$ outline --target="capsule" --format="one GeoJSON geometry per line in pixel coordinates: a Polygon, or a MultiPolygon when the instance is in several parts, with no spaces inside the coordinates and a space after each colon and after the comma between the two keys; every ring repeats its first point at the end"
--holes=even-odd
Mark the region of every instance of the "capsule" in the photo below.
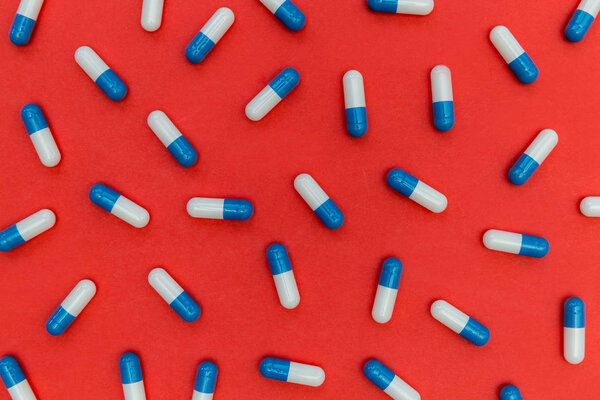
{"type": "Polygon", "coordinates": [[[96,292],[96,285],[90,280],[85,279],[80,281],[64,300],[48,320],[46,324],[46,329],[48,333],[54,336],[58,336],[64,333],[69,326],[71,325],[81,312],[88,304],[94,296],[96,292]]]}
{"type": "Polygon", "coordinates": [[[572,17],[565,31],[565,35],[568,40],[572,42],[579,42],[584,38],[598,14],[600,10],[600,0],[582,0],[572,17]]]}
{"type": "Polygon", "coordinates": [[[585,354],[585,306],[582,299],[575,297],[570,297],[564,304],[564,359],[571,364],[579,364],[584,360],[585,354]]]}
{"type": "Polygon", "coordinates": [[[47,167],[54,167],[59,163],[61,156],[45,118],[39,106],[35,104],[26,104],[21,111],[21,117],[25,125],[27,131],[42,164],[47,167]]]}
{"type": "Polygon", "coordinates": [[[12,400],[37,400],[21,368],[16,359],[11,356],[4,356],[0,361],[0,376],[4,384],[7,389],[12,400]]]}
{"type": "Polygon", "coordinates": [[[522,185],[528,181],[528,180],[542,163],[554,148],[558,142],[558,135],[553,129],[543,129],[538,135],[511,169],[509,173],[509,181],[515,185],[522,185]]]}
{"type": "Polygon", "coordinates": [[[387,176],[387,182],[388,186],[434,213],[441,213],[447,208],[447,199],[444,195],[401,169],[395,168],[390,171],[387,176]]]}
{"type": "Polygon", "coordinates": [[[381,272],[372,312],[372,316],[375,321],[379,323],[386,323],[391,319],[394,308],[403,267],[401,261],[393,256],[384,261],[381,272]]]}
{"type": "Polygon", "coordinates": [[[392,371],[380,362],[376,360],[370,360],[364,365],[363,372],[366,378],[392,398],[396,400],[420,400],[420,394],[413,388],[400,378],[392,371]]]}
{"type": "Polygon", "coordinates": [[[110,99],[114,101],[122,100],[127,95],[127,87],[123,82],[116,74],[98,55],[94,50],[87,46],[81,46],[75,53],[75,59],[78,64],[84,71],[106,95],[110,99]]]}
{"type": "Polygon", "coordinates": [[[485,232],[483,239],[483,243],[488,249],[531,257],[542,258],[549,252],[549,244],[547,240],[541,237],[534,236],[492,229],[485,232]]]}
{"type": "Polygon", "coordinates": [[[477,321],[462,312],[444,300],[436,300],[431,307],[431,313],[434,318],[453,331],[477,346],[483,346],[489,342],[490,337],[490,333],[488,329],[477,321]]]}
{"type": "Polygon", "coordinates": [[[368,128],[363,77],[360,72],[355,70],[351,70],[346,72],[343,78],[343,82],[347,128],[348,133],[353,137],[358,138],[364,136],[368,128]]]}
{"type": "Polygon", "coordinates": [[[434,7],[434,0],[368,0],[368,5],[371,10],[379,12],[404,14],[421,15],[427,15],[431,13],[434,7]]]}
{"type": "Polygon", "coordinates": [[[538,69],[529,56],[524,50],[509,30],[503,26],[496,26],[490,33],[490,39],[496,48],[517,78],[524,84],[530,84],[536,81],[539,75],[538,69]]]}
{"type": "Polygon", "coordinates": [[[329,197],[318,184],[309,174],[304,173],[297,176],[294,181],[294,186],[296,190],[327,228],[332,229],[338,229],[344,224],[344,215],[333,201],[329,197]]]}
{"type": "Polygon", "coordinates": [[[144,30],[149,32],[153,32],[159,29],[161,25],[164,4],[164,0],[143,0],[141,19],[141,24],[144,30]]]}
{"type": "Polygon", "coordinates": [[[287,309],[293,309],[300,303],[300,297],[290,260],[286,249],[282,244],[276,243],[267,248],[267,256],[270,267],[280,302],[283,307],[287,309]]]}
{"type": "Polygon", "coordinates": [[[148,223],[150,217],[148,211],[112,189],[102,184],[95,184],[90,190],[89,195],[90,201],[120,219],[137,228],[144,228],[148,223]]]}
{"type": "Polygon", "coordinates": [[[9,33],[9,37],[12,43],[18,46],[26,45],[30,40],[32,34],[41,8],[44,0],[21,0],[14,19],[9,33]]]}
{"type": "Polygon", "coordinates": [[[297,71],[292,68],[286,68],[280,73],[256,96],[250,101],[246,107],[245,111],[247,118],[253,121],[259,121],[268,113],[298,85],[300,77],[297,71]]]}
{"type": "Polygon", "coordinates": [[[291,0],[260,0],[263,5],[280,21],[289,29],[293,31],[299,31],[305,26],[305,16],[291,0]]]}
{"type": "Polygon", "coordinates": [[[56,221],[55,215],[51,210],[43,209],[22,220],[0,232],[0,251],[7,252],[24,243],[53,227],[56,221]]]}
{"type": "Polygon", "coordinates": [[[149,274],[148,279],[149,283],[156,291],[185,322],[194,322],[201,316],[201,310],[199,306],[188,293],[184,291],[182,287],[162,268],[154,268],[149,274]]]}
{"type": "Polygon", "coordinates": [[[502,388],[502,389],[500,393],[500,400],[523,400],[523,398],[519,390],[516,386],[512,385],[507,385],[502,388]]]}
{"type": "Polygon", "coordinates": [[[262,376],[266,378],[285,382],[317,387],[321,385],[325,379],[325,373],[323,369],[317,366],[298,363],[287,360],[272,358],[269,357],[262,360],[260,366],[260,372],[262,376]]]}
{"type": "Polygon", "coordinates": [[[218,375],[218,368],[213,362],[205,361],[198,366],[192,400],[212,400],[218,375]]]}
{"type": "Polygon", "coordinates": [[[223,7],[218,9],[189,44],[186,49],[185,54],[188,61],[195,64],[202,62],[208,54],[224,35],[232,25],[235,19],[234,14],[229,8],[223,7]]]}
{"type": "Polygon", "coordinates": [[[125,400],[145,400],[146,398],[141,367],[140,360],[138,356],[135,353],[129,352],[123,354],[119,360],[119,364],[121,379],[125,400]]]}
{"type": "Polygon", "coordinates": [[[164,112],[159,110],[155,110],[148,115],[147,122],[149,127],[180,165],[184,167],[191,167],[197,162],[198,154],[194,148],[178,129],[164,112]]]}
{"type": "Polygon", "coordinates": [[[444,65],[436,65],[431,71],[430,78],[431,76],[432,100],[434,125],[437,130],[441,132],[446,132],[453,128],[455,121],[452,82],[450,69],[444,65]]]}
{"type": "Polygon", "coordinates": [[[250,201],[241,199],[228,199],[208,198],[194,197],[189,200],[187,204],[187,211],[190,216],[196,218],[231,220],[236,220],[243,221],[247,220],[252,216],[254,211],[252,203],[250,201]]]}
{"type": "Polygon", "coordinates": [[[581,201],[580,206],[580,210],[583,215],[589,217],[600,217],[600,196],[589,196],[591,197],[586,197],[581,201]]]}

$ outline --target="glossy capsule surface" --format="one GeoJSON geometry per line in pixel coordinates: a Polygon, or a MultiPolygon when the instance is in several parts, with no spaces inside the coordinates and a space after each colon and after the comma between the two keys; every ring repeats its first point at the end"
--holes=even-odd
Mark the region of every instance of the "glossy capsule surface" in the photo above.
{"type": "Polygon", "coordinates": [[[247,104],[245,111],[247,118],[253,121],[258,121],[265,117],[281,100],[288,96],[291,91],[299,84],[300,77],[298,72],[292,68],[287,68],[282,71],[257,95],[247,104]]]}
{"type": "Polygon", "coordinates": [[[309,386],[318,387],[325,381],[325,373],[323,369],[317,366],[299,363],[287,360],[268,357],[262,360],[260,366],[260,372],[263,377],[270,379],[309,386]]]}
{"type": "Polygon", "coordinates": [[[21,110],[21,117],[38,156],[42,164],[47,167],[54,167],[60,162],[61,156],[57,146],[41,109],[37,104],[26,104],[21,110]]]}
{"type": "Polygon", "coordinates": [[[377,387],[384,392],[394,400],[420,400],[420,394],[392,371],[378,360],[370,360],[365,365],[363,369],[364,376],[377,387]]]}
{"type": "Polygon", "coordinates": [[[125,222],[137,228],[143,228],[148,224],[150,216],[147,210],[110,188],[102,184],[96,184],[90,189],[89,196],[90,200],[96,205],[125,222]]]}
{"type": "Polygon", "coordinates": [[[364,136],[368,129],[367,115],[365,98],[364,83],[362,74],[358,71],[354,70],[350,70],[343,75],[343,83],[347,129],[350,136],[357,138],[364,136]]]}
{"type": "Polygon", "coordinates": [[[55,215],[51,210],[43,209],[7,228],[0,232],[0,251],[7,252],[24,243],[53,227],[56,221],[55,215]]]}
{"type": "Polygon", "coordinates": [[[196,164],[199,155],[195,149],[164,112],[160,110],[155,110],[148,115],[147,122],[149,127],[177,162],[184,167],[190,167],[196,164]]]}
{"type": "Polygon", "coordinates": [[[387,183],[389,187],[427,209],[435,213],[442,213],[447,207],[448,202],[446,196],[431,187],[408,173],[398,168],[390,170],[387,176],[387,183]]]}
{"type": "Polygon", "coordinates": [[[490,39],[493,44],[501,55],[519,81],[524,84],[530,84],[536,81],[539,75],[538,69],[530,57],[523,49],[511,32],[504,26],[496,26],[490,33],[490,39]]]}
{"type": "Polygon", "coordinates": [[[198,34],[194,37],[186,49],[185,54],[188,61],[195,64],[202,62],[208,54],[221,39],[232,25],[235,19],[233,11],[228,8],[224,7],[218,9],[202,28],[198,34]]]}
{"type": "Polygon", "coordinates": [[[11,27],[9,34],[10,41],[17,46],[22,46],[27,44],[30,40],[44,0],[21,0],[11,27]]]}
{"type": "Polygon", "coordinates": [[[446,132],[453,128],[455,120],[452,82],[450,69],[444,65],[437,65],[432,70],[430,74],[431,81],[432,97],[433,115],[434,125],[437,130],[441,132],[446,132]]]}
{"type": "Polygon", "coordinates": [[[553,129],[543,129],[538,135],[521,156],[509,172],[509,181],[515,185],[522,185],[527,182],[542,163],[554,148],[558,142],[558,135],[553,129]]]}
{"type": "Polygon", "coordinates": [[[0,361],[0,376],[12,400],[37,400],[19,364],[15,358],[11,356],[4,356],[0,361]]]}
{"type": "Polygon", "coordinates": [[[580,210],[583,215],[589,217],[600,217],[600,196],[590,196],[584,198],[580,203],[580,210]]]}
{"type": "Polygon", "coordinates": [[[201,363],[198,367],[195,382],[192,400],[212,400],[214,394],[217,381],[218,373],[217,365],[210,361],[206,361],[201,363]]]}
{"type": "Polygon", "coordinates": [[[305,16],[299,8],[290,0],[260,0],[263,5],[280,21],[289,29],[293,31],[299,31],[304,27],[306,20],[305,16]]]}
{"type": "Polygon", "coordinates": [[[240,199],[205,198],[199,197],[194,197],[188,201],[186,208],[188,213],[191,217],[209,219],[233,220],[244,221],[250,219],[254,212],[253,204],[248,200],[240,199]]]}
{"type": "Polygon", "coordinates": [[[344,216],[338,207],[329,197],[318,184],[309,174],[304,173],[297,176],[294,181],[294,186],[296,190],[326,227],[330,229],[338,229],[344,224],[344,216]]]}
{"type": "Polygon", "coordinates": [[[100,57],[93,49],[87,46],[82,46],[75,51],[75,59],[78,64],[90,78],[103,92],[108,98],[114,101],[120,101],[127,95],[127,88],[123,81],[116,74],[100,57]]]}
{"type": "Polygon", "coordinates": [[[292,309],[298,306],[300,300],[300,296],[287,250],[282,244],[276,243],[269,246],[267,253],[267,258],[274,281],[276,289],[281,305],[287,309],[292,309]]]}
{"type": "Polygon", "coordinates": [[[54,336],[58,336],[64,333],[71,325],[81,312],[89,303],[96,293],[96,285],[90,280],[85,279],[80,281],[62,302],[46,323],[46,329],[48,333],[54,336]]]}
{"type": "Polygon", "coordinates": [[[148,274],[148,281],[151,286],[176,313],[186,322],[194,322],[200,317],[201,313],[200,307],[192,297],[162,268],[155,268],[148,274]]]}
{"type": "Polygon", "coordinates": [[[368,0],[368,5],[371,10],[379,12],[403,14],[424,15],[431,13],[434,7],[434,0],[368,0]]]}
{"type": "Polygon", "coordinates": [[[438,321],[476,346],[483,346],[489,342],[490,337],[490,333],[488,329],[477,321],[456,308],[444,300],[436,300],[431,307],[431,315],[438,321]]]}
{"type": "Polygon", "coordinates": [[[525,256],[540,258],[546,256],[549,251],[549,244],[547,240],[541,237],[492,229],[485,232],[483,239],[484,246],[492,250],[525,256]]]}
{"type": "Polygon", "coordinates": [[[565,35],[568,40],[572,42],[579,42],[585,37],[600,10],[600,0],[582,0],[579,4],[568,24],[565,30],[565,35]]]}
{"type": "Polygon", "coordinates": [[[564,302],[564,357],[567,362],[571,364],[579,364],[584,360],[585,356],[585,305],[582,299],[575,297],[571,297],[564,302]]]}
{"type": "Polygon", "coordinates": [[[519,390],[516,386],[512,385],[507,385],[502,388],[502,389],[500,393],[500,400],[523,400],[523,398],[519,390]]]}
{"type": "Polygon", "coordinates": [[[153,32],[159,29],[161,25],[164,5],[164,0],[143,0],[141,19],[141,25],[143,29],[149,32],[153,32]]]}
{"type": "Polygon", "coordinates": [[[391,319],[394,308],[401,276],[403,270],[403,266],[400,260],[394,257],[390,257],[384,261],[382,266],[378,285],[372,311],[372,318],[379,323],[386,323],[391,319]]]}
{"type": "Polygon", "coordinates": [[[119,361],[119,366],[123,391],[125,400],[145,400],[146,398],[142,372],[140,360],[137,354],[129,352],[122,355],[119,361]]]}

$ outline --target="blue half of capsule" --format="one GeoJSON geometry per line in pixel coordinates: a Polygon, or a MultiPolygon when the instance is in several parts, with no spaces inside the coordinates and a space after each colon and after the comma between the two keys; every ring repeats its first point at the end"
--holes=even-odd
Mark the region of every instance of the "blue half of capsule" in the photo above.
{"type": "Polygon", "coordinates": [[[72,324],[76,317],[71,314],[64,309],[61,304],[55,311],[48,320],[46,324],[46,329],[48,333],[54,336],[58,336],[64,333],[68,327],[72,324]]]}
{"type": "Polygon", "coordinates": [[[398,289],[401,276],[403,268],[403,266],[400,260],[394,257],[390,257],[384,261],[379,281],[379,285],[394,289],[398,289]]]}
{"type": "Polygon", "coordinates": [[[24,16],[20,14],[16,14],[12,24],[10,32],[9,37],[12,43],[18,46],[23,46],[27,44],[30,39],[35,26],[36,21],[30,18],[24,16]]]}
{"type": "Polygon", "coordinates": [[[365,135],[368,129],[367,114],[366,107],[353,107],[345,110],[346,115],[347,129],[349,134],[353,137],[357,138],[361,137],[365,135]]]}
{"type": "Polygon", "coordinates": [[[260,366],[260,372],[263,377],[276,380],[287,382],[288,377],[290,368],[290,361],[268,357],[262,360],[260,366]]]}
{"type": "Polygon", "coordinates": [[[223,220],[239,220],[244,221],[249,219],[253,214],[253,206],[251,202],[247,200],[239,199],[224,199],[223,212],[223,220]]]}
{"type": "Polygon", "coordinates": [[[368,5],[371,10],[379,12],[396,13],[398,5],[398,0],[368,0],[368,5]]]}
{"type": "Polygon", "coordinates": [[[594,21],[594,17],[588,13],[582,10],[576,10],[569,23],[565,31],[565,35],[568,40],[572,42],[578,42],[582,40],[585,36],[589,30],[591,26],[594,21]]]}
{"type": "Polygon", "coordinates": [[[198,156],[197,152],[186,138],[182,135],[171,143],[167,148],[167,149],[180,165],[184,167],[188,167],[192,166],[197,162],[198,156]]]}
{"type": "Polygon", "coordinates": [[[508,64],[510,68],[519,80],[524,84],[530,84],[536,81],[539,75],[539,71],[537,67],[529,56],[526,52],[525,52],[508,64]]]}
{"type": "Polygon", "coordinates": [[[102,184],[97,184],[91,187],[89,194],[89,197],[92,202],[110,213],[112,210],[116,202],[121,195],[117,192],[113,190],[102,184]]]}
{"type": "Polygon", "coordinates": [[[280,20],[287,28],[293,31],[298,31],[304,27],[305,23],[305,15],[297,7],[291,0],[285,0],[281,5],[274,14],[276,18],[280,20]]]}
{"type": "Polygon", "coordinates": [[[564,307],[564,327],[569,328],[585,328],[585,306],[583,300],[579,298],[575,297],[571,297],[565,302],[564,307]]]}
{"type": "Polygon", "coordinates": [[[483,346],[489,342],[490,338],[490,333],[488,329],[470,316],[467,323],[459,335],[477,346],[483,346]]]}
{"type": "Polygon", "coordinates": [[[395,373],[388,368],[380,362],[376,360],[370,360],[364,365],[363,372],[365,377],[381,390],[385,390],[391,383],[395,377],[395,373]]]}
{"type": "Polygon", "coordinates": [[[390,187],[406,197],[410,197],[414,191],[419,181],[418,179],[406,172],[398,168],[395,168],[390,171],[387,176],[387,183],[390,187]]]}
{"type": "Polygon", "coordinates": [[[195,64],[202,62],[215,45],[216,44],[203,33],[199,32],[193,39],[190,43],[186,48],[185,54],[188,61],[195,64]]]}
{"type": "Polygon", "coordinates": [[[11,226],[0,232],[0,251],[7,252],[26,242],[19,232],[16,224],[11,226]]]}
{"type": "Polygon", "coordinates": [[[99,76],[95,82],[98,87],[113,101],[120,101],[126,96],[127,92],[127,88],[125,84],[116,74],[112,69],[108,69],[103,73],[99,76]]]}
{"type": "Polygon", "coordinates": [[[345,218],[343,214],[336,204],[334,203],[332,199],[329,199],[320,206],[313,211],[318,217],[326,226],[328,228],[334,230],[340,228],[343,224],[345,218]]]}
{"type": "Polygon", "coordinates": [[[276,243],[268,247],[267,254],[267,258],[271,269],[272,275],[277,275],[292,270],[291,264],[286,248],[282,244],[276,243]]]}
{"type": "Polygon", "coordinates": [[[434,125],[437,130],[443,132],[449,131],[453,127],[455,122],[454,109],[454,101],[440,101],[438,102],[433,102],[433,109],[434,125]]]}
{"type": "Polygon", "coordinates": [[[522,396],[519,390],[516,386],[512,385],[507,385],[501,390],[500,397],[501,400],[523,400],[522,396]]]}
{"type": "Polygon", "coordinates": [[[201,311],[200,307],[187,292],[183,291],[177,298],[170,303],[170,307],[186,322],[193,322],[197,320],[201,315],[201,311]]]}
{"type": "Polygon", "coordinates": [[[0,376],[3,382],[7,389],[9,389],[12,387],[25,380],[26,378],[17,361],[14,357],[10,356],[4,356],[0,361],[0,376]]]}
{"type": "Polygon", "coordinates": [[[194,390],[201,393],[214,393],[218,374],[218,368],[214,363],[209,361],[205,361],[198,366],[197,373],[195,383],[194,390]]]}
{"type": "Polygon", "coordinates": [[[276,76],[269,84],[269,85],[276,93],[281,99],[285,98],[298,84],[300,79],[299,73],[295,69],[291,68],[286,68],[276,76]]]}
{"type": "Polygon", "coordinates": [[[138,382],[143,380],[142,372],[139,357],[135,353],[129,352],[122,355],[119,361],[119,365],[122,384],[129,384],[138,382]]]}
{"type": "Polygon", "coordinates": [[[528,181],[529,179],[537,169],[539,165],[533,158],[526,154],[522,154],[521,156],[515,164],[511,169],[509,173],[509,181],[515,185],[522,185],[528,181]]]}
{"type": "Polygon", "coordinates": [[[38,105],[34,104],[26,104],[21,110],[21,117],[28,133],[30,135],[37,132],[41,130],[49,127],[41,109],[38,105]]]}
{"type": "Polygon", "coordinates": [[[541,258],[545,256],[549,251],[549,242],[544,238],[530,235],[522,234],[522,240],[519,255],[541,258]]]}

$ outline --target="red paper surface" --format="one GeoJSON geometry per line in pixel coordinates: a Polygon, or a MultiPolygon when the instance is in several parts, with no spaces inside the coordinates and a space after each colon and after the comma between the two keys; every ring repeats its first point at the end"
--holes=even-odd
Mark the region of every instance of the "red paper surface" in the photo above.
{"type": "MultiPolygon", "coordinates": [[[[117,359],[127,350],[140,354],[148,399],[190,399],[198,362],[214,359],[220,369],[215,399],[383,399],[388,398],[362,376],[362,365],[370,358],[380,359],[428,399],[493,400],[504,383],[517,384],[526,399],[596,399],[600,391],[599,308],[600,221],[581,216],[577,205],[584,196],[600,194],[598,115],[600,27],[595,26],[581,44],[567,43],[562,33],[578,1],[437,1],[432,15],[424,17],[371,13],[364,0],[295,1],[308,17],[304,31],[290,33],[257,0],[166,1],[161,30],[149,34],[140,27],[141,1],[46,1],[30,45],[20,48],[0,39],[0,162],[0,225],[4,228],[44,207],[58,215],[55,228],[0,258],[0,353],[18,357],[39,399],[122,399],[117,359]],[[540,79],[531,86],[520,85],[488,40],[489,30],[498,23],[508,26],[539,67],[540,79]],[[157,265],[165,268],[201,303],[203,314],[197,323],[185,324],[147,284],[147,273],[157,265]],[[584,363],[572,367],[562,358],[562,303],[572,294],[583,298],[587,307],[587,353],[584,363]],[[20,108],[31,101],[42,106],[63,156],[58,168],[42,167],[19,117],[20,108]],[[450,204],[444,214],[433,214],[387,188],[384,177],[391,167],[401,167],[447,195],[450,204]],[[200,162],[191,169],[180,168],[145,124],[148,113],[162,108],[199,151],[200,162]],[[274,240],[288,246],[302,298],[299,308],[289,312],[280,307],[264,253],[274,240]],[[72,54],[81,44],[93,47],[129,86],[128,96],[120,103],[110,102],[75,63],[72,54]],[[428,312],[432,301],[443,297],[490,328],[491,343],[478,349],[435,321],[428,312]],[[441,135],[432,126],[429,70],[438,63],[452,69],[457,121],[453,131],[441,135]],[[259,361],[269,355],[322,366],[328,375],[322,388],[310,388],[263,379],[258,372],[259,361]],[[482,233],[490,227],[543,236],[551,243],[550,255],[540,260],[489,251],[481,244],[482,233]],[[346,215],[346,224],[336,232],[326,229],[293,189],[293,178],[301,172],[310,172],[346,215]],[[300,71],[301,83],[266,119],[254,124],[245,117],[244,107],[282,68],[290,66],[300,71]],[[193,196],[247,198],[255,204],[255,215],[247,222],[196,220],[186,214],[185,203],[193,196]],[[89,188],[101,181],[150,210],[150,225],[138,231],[88,201],[89,188]],[[51,337],[45,330],[45,321],[76,283],[85,277],[96,281],[98,293],[63,337],[51,337]],[[370,128],[364,139],[353,139],[345,131],[342,76],[350,68],[364,74],[370,128]],[[190,65],[183,56],[185,47],[214,11],[228,5],[236,14],[235,24],[201,65],[190,65]],[[393,320],[381,327],[370,316],[381,263],[389,255],[402,259],[404,270],[393,320]],[[507,171],[542,128],[554,128],[560,142],[530,182],[519,188],[508,183],[507,171]]],[[[0,24],[8,35],[18,0],[0,2],[0,24]]]]}

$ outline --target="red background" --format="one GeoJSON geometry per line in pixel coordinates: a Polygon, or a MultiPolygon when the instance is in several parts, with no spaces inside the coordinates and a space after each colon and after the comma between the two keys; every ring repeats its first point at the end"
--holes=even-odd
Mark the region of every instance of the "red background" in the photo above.
{"type": "MultiPolygon", "coordinates": [[[[162,28],[153,34],[140,27],[141,1],[63,1],[44,4],[32,42],[22,49],[0,39],[0,161],[0,226],[6,227],[43,207],[58,215],[55,228],[0,258],[0,353],[18,357],[39,399],[122,399],[117,359],[126,350],[136,351],[141,356],[148,399],[190,399],[197,363],[212,358],[220,368],[216,399],[387,399],[361,373],[366,359],[379,358],[428,399],[496,400],[502,383],[515,383],[527,399],[593,399],[600,392],[599,296],[600,224],[577,211],[581,197],[600,193],[598,115],[600,27],[593,27],[582,43],[568,44],[562,33],[578,1],[437,1],[433,14],[423,17],[371,13],[364,0],[333,1],[295,0],[308,18],[304,31],[290,33],[257,0],[166,1],[162,28]],[[540,69],[540,79],[531,86],[520,85],[488,40],[489,30],[499,23],[509,27],[540,69]],[[63,156],[60,166],[51,169],[41,166],[19,117],[20,108],[31,101],[42,106],[63,156]],[[562,302],[574,294],[587,302],[587,359],[576,367],[562,358],[562,302]],[[186,325],[147,284],[147,273],[156,266],[164,266],[203,307],[200,321],[186,325]],[[73,53],[80,45],[91,45],[126,82],[130,91],[123,102],[110,102],[73,61],[73,53]],[[91,185],[104,182],[150,210],[150,226],[138,231],[91,204],[86,195],[91,185]],[[402,167],[448,196],[448,210],[437,216],[395,193],[385,185],[385,175],[391,167],[402,167]],[[346,224],[336,232],[325,229],[293,189],[293,177],[302,172],[310,172],[346,214],[346,224]],[[477,349],[431,318],[428,307],[438,298],[446,299],[488,326],[493,337],[487,346],[477,349]],[[162,108],[200,152],[199,163],[191,169],[180,168],[145,124],[148,113],[162,108]],[[283,242],[289,250],[302,298],[299,308],[288,312],[279,305],[264,251],[273,241],[283,242]],[[301,85],[265,119],[255,124],[243,115],[246,103],[287,65],[299,69],[301,85]],[[442,135],[432,128],[429,70],[442,62],[452,69],[457,121],[454,130],[442,135]],[[382,327],[369,316],[382,260],[391,255],[401,258],[405,266],[393,320],[382,327]],[[262,379],[258,371],[259,361],[269,355],[322,366],[328,375],[322,388],[310,388],[262,379]],[[480,242],[484,230],[495,228],[544,236],[552,243],[549,255],[541,260],[488,251],[480,242]],[[530,182],[521,188],[509,184],[506,172],[539,131],[551,127],[559,133],[559,144],[530,182]],[[363,139],[346,135],[341,78],[348,68],[362,71],[365,80],[370,130],[363,139]],[[255,215],[247,222],[198,220],[188,217],[184,205],[193,196],[248,198],[255,204],[255,215]],[[52,337],[45,332],[45,321],[76,283],[85,277],[95,281],[99,292],[64,336],[52,337]],[[236,14],[236,23],[200,66],[185,61],[184,47],[219,6],[229,6],[236,14]]],[[[19,1],[0,2],[0,24],[7,34],[19,1]]]]}

